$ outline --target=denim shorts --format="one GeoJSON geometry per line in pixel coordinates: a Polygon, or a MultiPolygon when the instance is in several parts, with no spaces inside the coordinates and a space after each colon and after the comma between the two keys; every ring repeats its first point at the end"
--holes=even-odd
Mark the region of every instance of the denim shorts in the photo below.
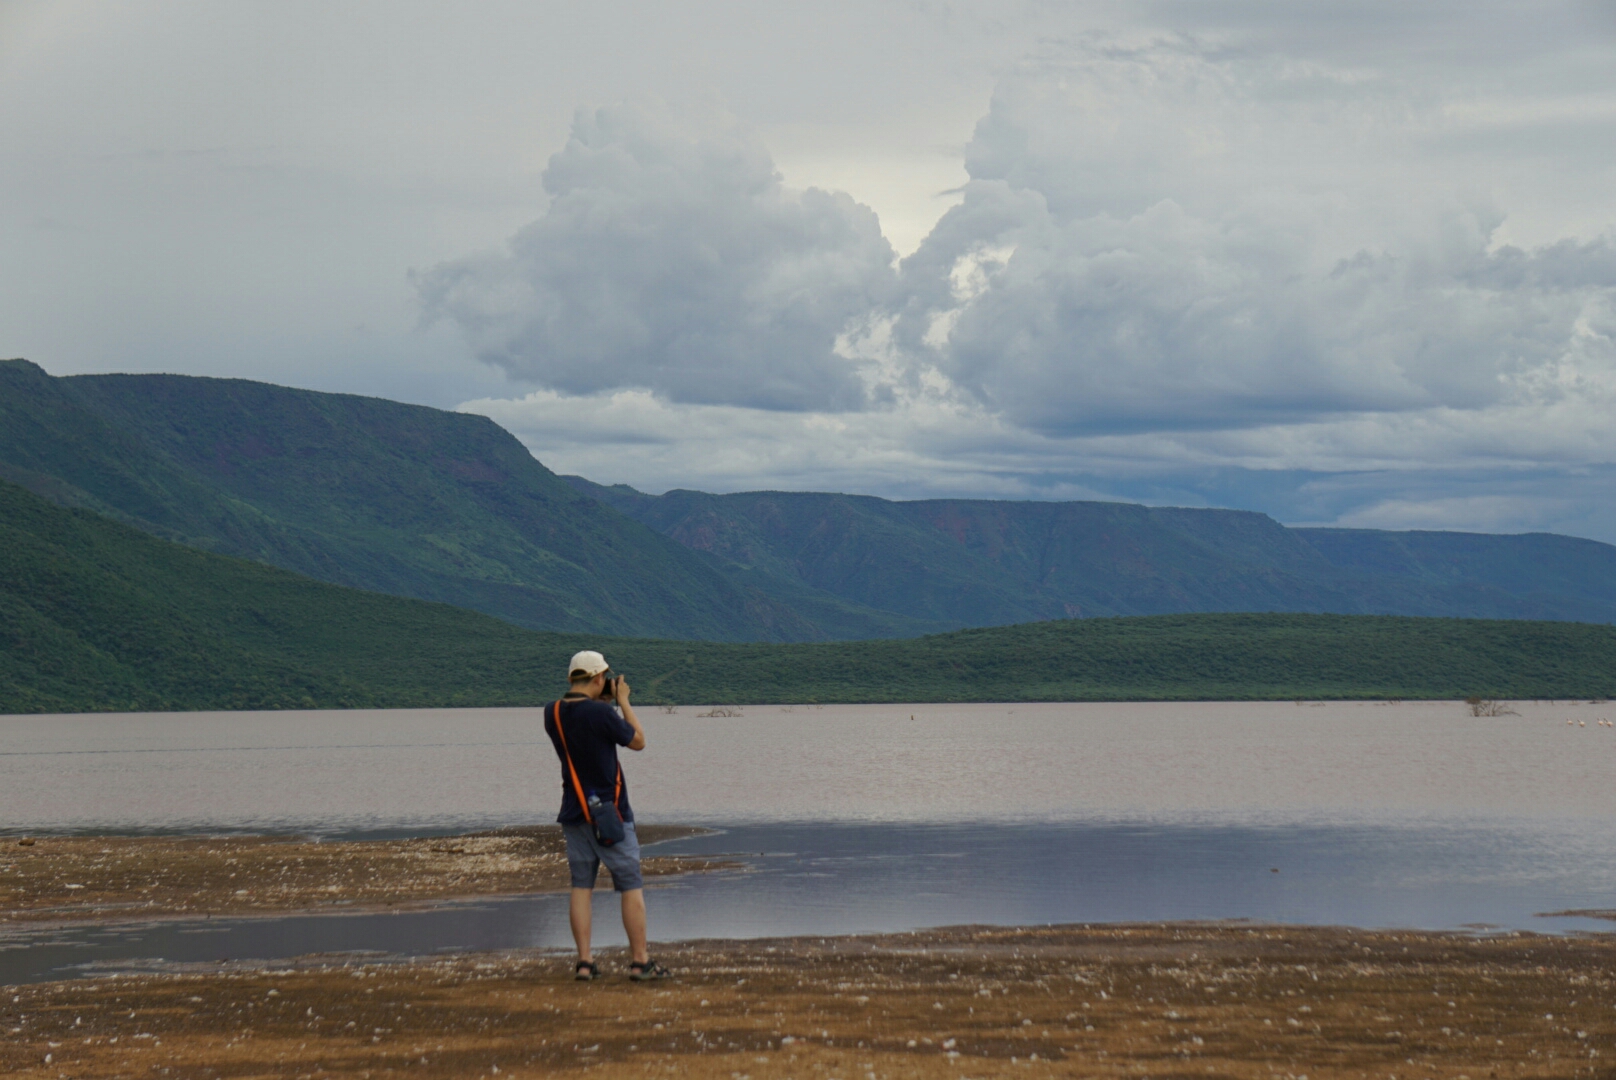
{"type": "Polygon", "coordinates": [[[594,839],[592,826],[586,823],[563,824],[572,888],[594,889],[599,867],[604,863],[611,875],[614,889],[623,892],[642,888],[643,884],[640,863],[640,850],[633,822],[624,823],[625,839],[613,845],[603,847],[594,839]]]}

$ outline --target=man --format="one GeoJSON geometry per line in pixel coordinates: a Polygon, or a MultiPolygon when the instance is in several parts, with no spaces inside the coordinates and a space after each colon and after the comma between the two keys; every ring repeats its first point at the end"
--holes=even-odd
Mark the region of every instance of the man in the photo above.
{"type": "Polygon", "coordinates": [[[592,894],[600,865],[604,862],[621,897],[622,918],[631,949],[630,980],[643,981],[668,977],[669,971],[649,958],[639,848],[626,785],[616,753],[619,745],[638,752],[646,746],[645,734],[630,703],[630,689],[624,678],[614,677],[601,653],[589,650],[578,652],[569,663],[569,690],[562,700],[544,709],[544,726],[562,763],[562,805],[557,820],[563,827],[571,877],[570,922],[578,953],[574,976],[583,982],[600,976],[591,951],[592,894]],[[594,797],[616,806],[624,827],[624,839],[609,845],[598,842],[585,804],[594,797]]]}

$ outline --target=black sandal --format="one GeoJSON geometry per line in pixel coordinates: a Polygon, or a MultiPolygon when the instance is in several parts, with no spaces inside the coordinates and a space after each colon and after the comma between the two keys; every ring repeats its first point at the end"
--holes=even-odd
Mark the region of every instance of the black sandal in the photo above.
{"type": "Polygon", "coordinates": [[[634,981],[649,981],[667,978],[672,974],[669,970],[652,959],[648,959],[645,963],[636,962],[629,964],[629,980],[634,981]]]}
{"type": "Polygon", "coordinates": [[[591,961],[579,960],[575,966],[575,980],[580,981],[589,981],[600,976],[599,966],[591,961]]]}

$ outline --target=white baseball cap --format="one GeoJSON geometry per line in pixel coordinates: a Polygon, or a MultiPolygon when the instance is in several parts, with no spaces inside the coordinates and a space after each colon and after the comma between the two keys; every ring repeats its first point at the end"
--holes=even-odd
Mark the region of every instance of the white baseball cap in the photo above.
{"type": "Polygon", "coordinates": [[[609,670],[609,665],[600,652],[591,650],[577,652],[572,658],[569,665],[569,679],[576,679],[580,677],[589,678],[609,670]]]}

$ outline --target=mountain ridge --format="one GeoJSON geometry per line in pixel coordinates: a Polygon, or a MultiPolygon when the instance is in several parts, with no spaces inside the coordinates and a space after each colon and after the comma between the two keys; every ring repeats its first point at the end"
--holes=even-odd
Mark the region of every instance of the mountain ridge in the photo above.
{"type": "Polygon", "coordinates": [[[1217,611],[1289,611],[1322,613],[1616,621],[1616,547],[1591,540],[1534,533],[1515,535],[1290,528],[1258,512],[1113,503],[932,499],[901,502],[829,493],[760,491],[717,495],[680,488],[655,497],[623,485],[607,487],[573,475],[565,481],[692,548],[745,565],[758,564],[853,601],[919,616],[985,626],[1051,618],[1217,611]]]}
{"type": "MultiPolygon", "coordinates": [[[[64,504],[95,510],[164,538],[264,562],[336,584],[457,604],[530,627],[735,640],[816,640],[830,636],[793,607],[572,489],[536,460],[515,438],[488,418],[352,395],[325,394],[242,380],[160,375],[103,375],[54,378],[27,361],[0,361],[0,475],[64,504]]],[[[918,633],[934,627],[825,596],[820,607],[835,611],[841,632],[918,633]]]]}
{"type": "Polygon", "coordinates": [[[1097,616],[1258,611],[1616,621],[1616,547],[1558,536],[1289,528],[1258,512],[1107,503],[937,499],[895,502],[871,496],[804,492],[707,493],[680,489],[658,496],[555,475],[489,418],[352,395],[328,394],[239,380],[160,375],[51,376],[25,360],[0,362],[0,475],[64,505],[95,511],[166,539],[263,562],[336,584],[455,604],[537,629],[712,640],[814,641],[910,637],[962,628],[1097,616]]]}

